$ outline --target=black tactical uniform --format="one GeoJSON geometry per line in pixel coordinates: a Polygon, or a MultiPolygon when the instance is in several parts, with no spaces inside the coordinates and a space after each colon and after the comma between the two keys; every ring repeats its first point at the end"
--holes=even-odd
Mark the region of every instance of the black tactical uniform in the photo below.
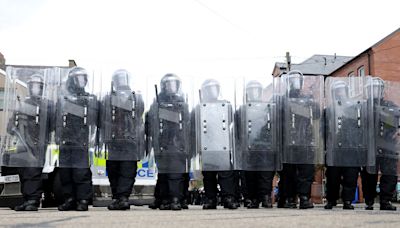
{"type": "Polygon", "coordinates": [[[44,96],[43,91],[44,83],[41,75],[32,75],[28,82],[28,91],[30,96],[23,101],[18,100],[17,108],[8,124],[7,131],[10,134],[18,138],[18,142],[16,146],[16,154],[5,155],[3,163],[7,164],[21,166],[18,169],[21,185],[21,190],[24,200],[23,204],[15,207],[14,210],[19,211],[37,211],[40,204],[40,200],[43,192],[42,181],[42,171],[44,163],[45,155],[49,137],[51,104],[44,96]]]}
{"type": "Polygon", "coordinates": [[[58,207],[59,211],[72,210],[84,211],[88,210],[88,204],[92,197],[92,175],[89,162],[89,143],[94,145],[98,143],[93,141],[97,132],[98,102],[96,96],[86,92],[85,87],[87,83],[87,72],[82,68],[76,67],[70,70],[63,93],[58,98],[56,113],[56,138],[60,151],[60,165],[59,172],[65,200],[65,203],[58,207]]]}
{"type": "MultiPolygon", "coordinates": [[[[321,109],[319,103],[314,102],[314,98],[302,94],[303,76],[300,72],[292,71],[288,73],[290,79],[288,87],[291,88],[288,95],[290,99],[283,99],[283,123],[294,125],[294,127],[285,127],[283,134],[284,149],[283,168],[280,175],[283,186],[281,197],[282,197],[279,207],[292,208],[296,208],[296,195],[298,195],[300,200],[300,209],[306,209],[314,207],[310,200],[311,194],[311,188],[314,178],[315,165],[310,162],[315,160],[316,147],[310,147],[312,141],[314,141],[320,135],[315,135],[314,128],[310,123],[310,119],[318,121],[322,116],[317,110],[311,117],[309,108],[315,110],[321,109]],[[289,107],[294,110],[299,109],[297,112],[304,112],[298,114],[292,113],[288,113],[292,111],[285,109],[289,107]],[[297,142],[302,142],[308,144],[307,146],[303,145],[298,145],[297,142]],[[289,159],[293,161],[289,162],[284,162],[289,159]],[[293,140],[296,144],[291,145],[293,140]],[[303,135],[298,133],[304,132],[303,135]],[[282,205],[282,201],[286,202],[282,205]]],[[[323,131],[323,126],[320,126],[320,131],[323,131]]],[[[312,142],[318,145],[320,142],[312,142]]]]}
{"type": "Polygon", "coordinates": [[[144,153],[144,124],[142,120],[144,109],[144,105],[142,97],[130,88],[131,75],[125,70],[118,70],[113,74],[112,81],[112,91],[103,98],[101,107],[100,126],[101,138],[108,153],[108,158],[106,162],[107,171],[113,196],[113,201],[107,208],[111,210],[125,210],[130,208],[129,201],[129,197],[132,191],[135,180],[137,168],[137,161],[139,161],[144,153]]]}
{"type": "Polygon", "coordinates": [[[246,86],[246,104],[240,107],[236,115],[237,139],[239,146],[235,147],[238,151],[240,147],[243,166],[242,167],[244,176],[247,196],[251,201],[249,204],[245,205],[249,208],[258,208],[261,201],[263,207],[268,208],[272,208],[272,201],[271,196],[273,179],[278,165],[277,160],[278,152],[277,148],[279,139],[276,134],[277,130],[278,122],[276,114],[276,104],[271,101],[271,103],[263,102],[263,88],[261,83],[253,80],[248,82],[246,86]]]}
{"type": "Polygon", "coordinates": [[[324,209],[332,209],[337,203],[339,197],[340,185],[342,185],[342,192],[341,197],[343,201],[343,209],[355,209],[351,204],[354,199],[357,186],[357,181],[361,165],[366,165],[368,151],[366,137],[368,133],[367,123],[368,117],[366,106],[366,102],[349,98],[349,89],[346,81],[334,81],[326,91],[332,94],[332,100],[326,111],[326,124],[328,137],[327,140],[327,167],[326,171],[327,187],[327,203],[324,209]],[[357,119],[357,109],[360,110],[360,120],[357,119]]]}
{"type": "Polygon", "coordinates": [[[374,117],[377,124],[375,127],[375,133],[377,153],[376,160],[376,167],[364,167],[361,173],[362,179],[362,190],[366,205],[366,210],[373,210],[373,205],[377,194],[376,189],[378,178],[378,173],[380,170],[381,174],[379,184],[380,210],[396,210],[397,208],[391,204],[392,199],[397,185],[398,176],[396,175],[398,172],[398,152],[385,147],[384,143],[379,140],[381,138],[396,140],[394,136],[398,134],[398,127],[393,124],[388,124],[382,121],[377,122],[376,118],[379,118],[379,112],[382,112],[391,118],[398,119],[399,117],[399,112],[397,112],[397,116],[393,116],[394,113],[385,112],[385,107],[390,107],[394,110],[398,109],[397,105],[390,101],[383,98],[384,82],[379,78],[374,78],[373,80],[374,102],[374,117]],[[381,110],[377,110],[380,105],[381,110]]]}
{"type": "MultiPolygon", "coordinates": [[[[235,171],[233,171],[233,167],[227,167],[226,171],[209,171],[205,168],[203,163],[203,169],[206,171],[202,171],[204,188],[207,201],[203,206],[203,209],[216,209],[217,205],[217,200],[218,190],[217,186],[219,183],[220,189],[220,196],[223,202],[224,208],[237,209],[238,206],[235,199],[238,183],[234,182],[238,180],[238,178],[235,178],[235,171]]],[[[202,102],[213,103],[218,103],[222,105],[228,104],[231,113],[231,106],[229,102],[225,100],[218,100],[219,94],[220,86],[218,81],[211,79],[207,79],[202,85],[201,91],[203,99],[202,102]]],[[[219,158],[214,158],[208,157],[208,159],[218,159],[219,158]]],[[[203,160],[207,159],[203,154],[203,160]]],[[[197,134],[200,134],[197,132],[196,137],[200,137],[197,134]]],[[[220,167],[216,168],[220,170],[220,167]]],[[[215,162],[218,164],[218,161],[215,162]]]]}
{"type": "MultiPolygon", "coordinates": [[[[161,91],[157,96],[156,102],[152,104],[150,110],[146,115],[146,138],[152,142],[147,144],[154,149],[158,172],[158,176],[155,194],[156,202],[149,207],[165,210],[171,209],[174,210],[182,210],[181,202],[184,200],[185,176],[188,170],[188,147],[190,119],[188,105],[181,91],[181,81],[175,74],[167,74],[161,80],[161,91]]],[[[150,149],[149,147],[146,152],[149,153],[150,149]]]]}

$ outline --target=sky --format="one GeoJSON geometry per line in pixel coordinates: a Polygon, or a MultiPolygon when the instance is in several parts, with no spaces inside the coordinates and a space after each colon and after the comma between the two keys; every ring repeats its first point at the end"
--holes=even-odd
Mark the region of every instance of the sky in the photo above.
{"type": "Polygon", "coordinates": [[[231,78],[240,77],[266,77],[269,81],[275,62],[284,61],[285,52],[290,51],[293,63],[298,63],[315,54],[334,54],[346,56],[355,56],[400,27],[398,11],[400,4],[399,0],[329,0],[288,0],[284,1],[250,0],[114,0],[0,0],[0,51],[6,58],[7,64],[42,65],[67,65],[67,59],[73,59],[81,66],[108,75],[115,69],[124,68],[130,70],[135,77],[159,78],[166,73],[174,73],[188,80],[194,77],[206,78],[211,77],[219,78],[224,84],[232,83],[231,78]]]}

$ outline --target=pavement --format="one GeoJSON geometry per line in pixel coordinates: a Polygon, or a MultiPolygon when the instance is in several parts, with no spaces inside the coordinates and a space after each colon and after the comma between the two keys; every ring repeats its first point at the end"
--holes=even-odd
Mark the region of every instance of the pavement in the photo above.
{"type": "MultiPolygon", "coordinates": [[[[0,227],[73,227],[77,228],[90,227],[147,227],[179,228],[186,227],[190,228],[211,227],[216,227],[220,228],[229,227],[253,227],[341,227],[400,227],[400,210],[394,211],[379,211],[379,204],[375,204],[375,210],[371,211],[364,210],[364,204],[357,204],[354,211],[342,210],[340,205],[332,210],[325,210],[322,205],[318,205],[313,209],[304,210],[294,209],[280,209],[276,208],[270,209],[247,209],[242,207],[236,210],[223,209],[221,206],[216,210],[202,210],[201,206],[190,206],[190,210],[174,211],[168,211],[152,210],[145,206],[132,206],[130,211],[109,211],[103,207],[90,207],[88,212],[78,212],[74,211],[66,212],[60,212],[55,208],[45,209],[41,209],[37,212],[18,212],[5,208],[0,208],[0,227]]],[[[399,204],[395,205],[399,208],[399,204]]]]}

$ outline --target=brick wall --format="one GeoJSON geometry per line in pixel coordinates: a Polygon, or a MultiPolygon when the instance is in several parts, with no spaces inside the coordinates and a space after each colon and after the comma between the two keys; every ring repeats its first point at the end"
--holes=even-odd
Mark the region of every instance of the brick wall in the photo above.
{"type": "Polygon", "coordinates": [[[365,70],[365,75],[369,75],[378,76],[385,80],[400,81],[400,31],[398,31],[374,46],[358,56],[350,62],[342,67],[338,71],[333,72],[331,76],[348,76],[350,72],[354,72],[355,75],[358,75],[358,69],[363,66],[365,70]],[[368,58],[368,54],[371,56],[368,58]]]}
{"type": "Polygon", "coordinates": [[[381,78],[385,80],[400,81],[400,31],[390,37],[380,44],[374,47],[373,48],[372,61],[374,68],[374,75],[380,76],[381,78]]]}
{"type": "MultiPolygon", "coordinates": [[[[356,75],[358,76],[358,70],[360,67],[364,67],[365,72],[365,76],[366,75],[372,74],[369,72],[368,55],[367,53],[363,53],[363,54],[357,57],[357,58],[345,65],[341,68],[333,73],[331,76],[341,77],[345,77],[349,75],[352,72],[356,75]]],[[[371,67],[371,72],[373,72],[373,70],[371,67]]]]}

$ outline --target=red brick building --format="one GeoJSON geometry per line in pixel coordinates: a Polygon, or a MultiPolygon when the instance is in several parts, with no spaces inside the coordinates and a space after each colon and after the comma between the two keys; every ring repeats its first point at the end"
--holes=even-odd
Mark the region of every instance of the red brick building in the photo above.
{"type": "Polygon", "coordinates": [[[358,76],[369,75],[378,76],[385,80],[389,80],[396,81],[400,80],[400,74],[399,76],[400,68],[400,28],[395,31],[384,38],[358,55],[353,58],[330,74],[332,76],[358,76]]]}

